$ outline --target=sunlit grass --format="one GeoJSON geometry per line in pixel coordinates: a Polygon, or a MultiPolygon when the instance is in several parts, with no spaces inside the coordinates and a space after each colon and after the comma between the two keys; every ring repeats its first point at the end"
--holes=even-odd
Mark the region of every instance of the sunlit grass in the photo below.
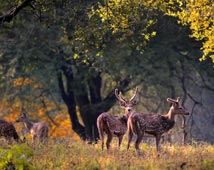
{"type": "Polygon", "coordinates": [[[154,145],[141,144],[142,153],[141,155],[137,155],[134,149],[133,143],[129,151],[126,150],[126,140],[119,150],[118,150],[116,141],[113,141],[112,146],[110,151],[106,150],[102,151],[99,143],[95,145],[90,145],[81,141],[77,140],[68,139],[63,141],[57,142],[50,141],[48,146],[44,146],[34,149],[34,155],[32,159],[32,162],[35,168],[35,169],[58,170],[67,170],[71,169],[84,170],[97,170],[101,169],[106,170],[138,170],[136,169],[145,170],[170,170],[183,169],[198,170],[196,169],[205,170],[213,169],[214,165],[214,146],[206,144],[193,146],[189,145],[185,146],[173,145],[162,145],[162,152],[157,153],[154,145]]]}

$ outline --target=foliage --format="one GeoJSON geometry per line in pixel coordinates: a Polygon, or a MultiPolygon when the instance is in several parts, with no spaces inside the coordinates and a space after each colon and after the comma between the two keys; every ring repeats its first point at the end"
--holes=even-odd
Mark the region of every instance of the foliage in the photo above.
{"type": "MultiPolygon", "coordinates": [[[[25,96],[25,99],[28,101],[23,102],[22,99],[15,95],[15,99],[11,99],[14,101],[11,105],[11,101],[5,100],[6,98],[1,101],[1,108],[2,112],[0,116],[7,121],[11,122],[15,122],[15,121],[20,114],[21,112],[26,111],[29,115],[32,122],[42,121],[46,121],[49,125],[49,132],[50,137],[54,138],[57,137],[64,137],[72,135],[71,126],[68,115],[66,113],[66,109],[64,105],[56,103],[53,98],[52,99],[50,94],[48,97],[46,95],[42,95],[37,97],[37,92],[34,91],[35,89],[39,89],[43,87],[39,84],[35,83],[35,80],[31,80],[28,78],[24,79],[20,77],[20,78],[15,79],[13,83],[13,88],[22,88],[24,91],[28,86],[32,87],[33,94],[32,93],[25,96]]],[[[21,124],[15,123],[16,128],[19,134],[22,130],[20,129],[25,129],[25,127],[21,124]]],[[[29,136],[29,140],[31,140],[29,135],[20,133],[25,136],[29,136]]]]}
{"type": "MultiPolygon", "coordinates": [[[[127,59],[134,62],[128,68],[136,71],[135,66],[135,61],[131,59],[132,51],[137,50],[141,52],[149,39],[156,34],[149,31],[149,29],[154,23],[153,18],[149,15],[143,15],[149,10],[137,7],[137,2],[133,4],[136,8],[131,6],[132,2],[127,0],[128,7],[125,2],[121,8],[116,8],[114,4],[109,4],[112,10],[115,15],[111,15],[112,19],[114,23],[108,24],[109,21],[101,22],[102,18],[101,13],[108,15],[108,11],[104,11],[105,5],[91,6],[91,3],[87,3],[87,9],[82,5],[68,1],[62,3],[57,1],[49,4],[38,2],[34,4],[36,11],[25,10],[11,23],[5,25],[12,29],[5,28],[0,30],[2,34],[2,45],[1,49],[2,53],[2,86],[1,90],[4,91],[5,96],[18,100],[21,104],[20,107],[35,113],[38,109],[33,111],[35,105],[45,103],[40,100],[46,96],[49,100],[53,100],[53,95],[55,100],[59,101],[58,76],[59,72],[64,72],[63,78],[63,82],[66,88],[72,88],[65,90],[68,95],[70,91],[75,91],[75,101],[71,103],[79,106],[81,117],[84,116],[83,110],[89,115],[84,107],[91,104],[91,98],[95,93],[89,92],[89,89],[94,89],[99,93],[95,95],[99,95],[100,87],[95,88],[98,83],[94,84],[95,78],[100,76],[100,72],[111,74],[111,81],[118,82],[128,77],[130,73],[126,71],[127,59]],[[37,24],[31,23],[37,15],[37,10],[42,13],[39,18],[42,21],[37,24]],[[22,80],[32,80],[31,84],[21,84],[22,80]],[[5,82],[11,85],[14,81],[20,85],[7,86],[5,82]],[[74,78],[74,82],[67,76],[71,73],[74,78]],[[118,53],[116,59],[111,53],[118,53]],[[111,63],[119,63],[115,68],[111,63]],[[82,99],[81,96],[88,97],[88,99],[82,99]],[[122,62],[120,62],[120,57],[124,57],[122,62]],[[124,16],[118,20],[117,16],[124,16]],[[89,101],[81,105],[82,101],[89,101]],[[107,67],[102,67],[104,63],[107,67]],[[69,74],[65,74],[65,69],[69,74]],[[120,54],[117,50],[121,50],[120,54]],[[120,72],[121,65],[123,67],[120,72]],[[111,45],[115,46],[112,49],[111,45]]],[[[102,96],[96,96],[101,103],[102,96]]],[[[105,105],[109,107],[101,110],[107,110],[111,106],[105,105]]],[[[95,115],[102,111],[96,111],[95,115]]],[[[70,95],[68,98],[74,97],[70,95]]],[[[73,110],[77,109],[73,106],[73,110]]],[[[12,102],[16,100],[9,100],[12,102]]]]}
{"type": "MultiPolygon", "coordinates": [[[[128,0],[94,1],[66,1],[34,1],[29,7],[25,8],[9,23],[3,23],[0,32],[0,40],[1,44],[0,51],[0,91],[3,115],[13,121],[20,111],[27,110],[33,120],[45,120],[51,124],[51,136],[63,136],[70,132],[70,126],[76,132],[80,134],[84,131],[91,132],[96,128],[96,116],[102,112],[110,109],[115,104],[114,89],[119,88],[125,92],[137,86],[142,88],[141,98],[143,97],[140,108],[149,111],[155,112],[166,110],[165,96],[182,96],[186,99],[199,103],[194,95],[198,94],[194,87],[207,88],[211,89],[213,78],[213,67],[205,61],[202,65],[195,60],[200,54],[198,43],[187,38],[188,30],[184,27],[177,25],[175,18],[165,16],[165,14],[175,14],[183,5],[178,1],[154,1],[128,0]],[[73,124],[67,123],[69,118],[73,124]]],[[[8,1],[4,1],[2,11],[4,12],[12,6],[8,1]]],[[[91,133],[86,136],[94,136],[91,133]]]]}
{"type": "Polygon", "coordinates": [[[173,1],[169,1],[167,10],[168,8],[167,14],[178,17],[179,23],[180,23],[184,25],[188,25],[190,29],[192,32],[191,37],[195,38],[196,40],[201,41],[203,42],[203,46],[201,48],[202,52],[203,50],[203,55],[200,59],[200,61],[202,61],[209,57],[211,58],[213,63],[214,63],[214,26],[214,15],[213,10],[214,12],[214,6],[212,1],[208,0],[175,0],[177,1],[171,0],[173,1]],[[170,7],[169,9],[169,5],[170,3],[170,7]]]}
{"type": "Polygon", "coordinates": [[[0,148],[0,169],[5,170],[31,170],[33,166],[31,160],[33,155],[33,151],[30,147],[25,144],[20,144],[22,145],[14,145],[10,148],[6,149],[0,148]]]}

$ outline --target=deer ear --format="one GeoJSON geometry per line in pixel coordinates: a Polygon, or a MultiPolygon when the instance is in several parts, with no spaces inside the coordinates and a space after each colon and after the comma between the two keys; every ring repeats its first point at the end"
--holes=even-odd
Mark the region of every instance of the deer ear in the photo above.
{"type": "Polygon", "coordinates": [[[133,105],[137,105],[137,101],[135,100],[133,101],[132,102],[133,105]]]}
{"type": "Polygon", "coordinates": [[[177,101],[179,104],[180,100],[180,97],[177,97],[177,101]]]}

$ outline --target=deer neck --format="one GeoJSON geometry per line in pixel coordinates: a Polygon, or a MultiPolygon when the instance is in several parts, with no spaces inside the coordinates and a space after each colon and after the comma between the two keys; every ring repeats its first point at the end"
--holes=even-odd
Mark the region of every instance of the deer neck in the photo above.
{"type": "Polygon", "coordinates": [[[33,123],[32,123],[28,120],[24,122],[25,127],[29,130],[33,127],[33,123]]]}
{"type": "Polygon", "coordinates": [[[170,120],[174,121],[175,117],[174,110],[175,109],[171,107],[169,111],[169,112],[164,116],[170,120]]]}

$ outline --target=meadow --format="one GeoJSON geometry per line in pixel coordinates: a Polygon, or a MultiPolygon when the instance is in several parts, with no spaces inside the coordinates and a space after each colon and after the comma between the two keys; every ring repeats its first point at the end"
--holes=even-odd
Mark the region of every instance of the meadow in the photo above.
{"type": "Polygon", "coordinates": [[[214,170],[214,146],[205,143],[201,144],[195,144],[183,146],[176,145],[162,144],[162,150],[157,153],[154,145],[149,145],[145,143],[141,143],[142,155],[137,155],[134,149],[133,142],[129,151],[126,150],[126,142],[125,139],[120,149],[117,148],[116,139],[112,143],[111,150],[107,151],[106,149],[102,151],[99,143],[97,144],[88,144],[79,140],[69,139],[57,140],[59,141],[50,140],[48,146],[39,146],[33,147],[28,144],[14,145],[10,147],[5,147],[0,149],[0,169],[11,170],[15,169],[22,170],[61,170],[176,170],[180,169],[195,170],[214,170]]]}

